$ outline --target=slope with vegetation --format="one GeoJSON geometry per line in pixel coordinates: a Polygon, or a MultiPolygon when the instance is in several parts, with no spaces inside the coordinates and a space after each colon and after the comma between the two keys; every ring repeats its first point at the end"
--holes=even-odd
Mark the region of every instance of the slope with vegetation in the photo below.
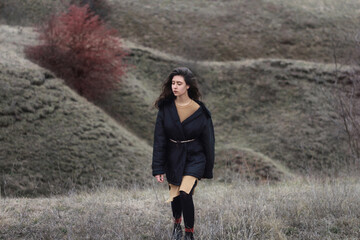
{"type": "Polygon", "coordinates": [[[177,1],[126,1],[110,0],[98,11],[108,22],[120,30],[131,53],[126,59],[128,64],[133,65],[117,89],[91,102],[78,95],[53,73],[34,64],[24,58],[23,46],[38,44],[33,28],[23,26],[41,22],[55,11],[62,10],[67,3],[81,0],[50,1],[46,0],[23,1],[19,0],[5,0],[0,2],[0,23],[18,26],[0,25],[0,239],[79,239],[169,239],[172,221],[169,205],[164,203],[168,190],[165,183],[160,188],[151,176],[151,146],[156,110],[152,105],[159,93],[161,83],[175,66],[189,66],[197,75],[204,101],[212,113],[216,137],[216,150],[215,181],[201,181],[196,196],[196,238],[201,239],[359,239],[359,184],[357,175],[343,177],[341,171],[355,166],[347,164],[350,156],[343,124],[334,109],[333,87],[335,82],[348,83],[353,67],[345,66],[340,69],[333,65],[319,62],[332,62],[334,57],[343,64],[354,58],[352,41],[360,6],[358,1],[311,0],[301,1],[272,0],[242,1],[181,0],[177,1]]]}
{"type": "MultiPolygon", "coordinates": [[[[166,54],[144,47],[128,44],[132,52],[129,62],[137,67],[128,73],[132,84],[123,85],[122,90],[112,93],[97,103],[111,115],[130,128],[139,136],[151,143],[152,139],[153,122],[148,119],[155,115],[155,109],[151,107],[160,90],[161,83],[173,67],[181,65],[189,66],[198,75],[198,79],[203,95],[203,99],[211,110],[213,115],[217,142],[216,148],[218,153],[225,149],[231,149],[238,150],[250,148],[271,158],[278,161],[293,170],[307,173],[317,170],[332,170],[342,168],[347,158],[345,136],[341,129],[341,124],[334,110],[329,103],[330,87],[336,79],[346,79],[350,71],[350,67],[337,71],[332,64],[319,64],[310,62],[275,59],[264,59],[228,62],[216,62],[192,61],[166,54]]],[[[226,156],[222,154],[217,156],[220,162],[226,161],[226,156]]]]}
{"type": "MultiPolygon", "coordinates": [[[[114,91],[95,103],[100,106],[126,128],[148,143],[145,147],[134,145],[148,151],[141,159],[136,155],[123,155],[123,150],[100,148],[96,151],[91,144],[81,151],[86,155],[89,150],[94,155],[74,157],[98,163],[102,157],[97,155],[97,151],[106,152],[110,149],[111,153],[104,153],[112,161],[116,161],[116,156],[122,156],[124,160],[119,162],[126,173],[111,179],[121,184],[126,184],[134,172],[149,171],[153,124],[156,112],[152,105],[160,89],[160,84],[171,68],[180,65],[190,66],[197,74],[204,96],[204,100],[212,111],[217,139],[216,147],[217,157],[216,175],[218,180],[229,180],[226,176],[229,171],[241,173],[252,179],[281,179],[292,174],[283,165],[295,172],[307,172],[317,170],[332,172],[333,170],[340,169],[346,156],[344,136],[336,127],[337,119],[328,106],[323,93],[327,91],[327,85],[335,81],[332,66],[307,62],[284,60],[253,60],[223,63],[219,62],[194,62],[128,43],[133,55],[128,56],[128,62],[136,67],[131,70],[120,87],[120,91],[114,91]],[[143,168],[137,169],[138,165],[133,163],[125,164],[129,157],[143,168]],[[146,161],[149,165],[142,165],[146,161]]],[[[31,91],[41,91],[58,87],[43,87],[51,83],[51,73],[37,75],[17,67],[12,71],[4,71],[5,84],[12,86],[15,81],[5,80],[15,78],[22,79],[21,75],[29,75],[28,81],[40,81],[34,90],[24,83],[22,92],[31,91]]],[[[53,163],[52,159],[59,159],[58,167],[50,171],[66,172],[65,168],[59,167],[72,151],[75,155],[78,150],[65,147],[65,155],[61,154],[58,148],[47,147],[38,152],[44,152],[44,156],[37,156],[38,161],[53,163]]],[[[34,99],[29,98],[26,102],[27,108],[19,104],[19,109],[12,112],[8,118],[12,119],[8,126],[24,128],[16,123],[16,111],[20,113],[30,111],[31,116],[34,107],[31,102],[42,101],[41,94],[36,94],[34,99]]],[[[12,141],[20,143],[16,148],[23,149],[24,159],[18,161],[18,165],[30,158],[34,157],[26,146],[21,146],[23,134],[15,134],[12,141]]],[[[63,131],[59,133],[51,130],[59,147],[61,142],[66,146],[71,145],[63,131]]],[[[50,110],[59,108],[63,105],[58,99],[61,95],[57,89],[59,96],[49,103],[50,110]]],[[[90,167],[86,161],[80,166],[77,174],[83,175],[81,168],[89,168],[89,176],[95,173],[96,167],[90,167]]],[[[3,104],[7,103],[9,108],[13,103],[9,100],[16,90],[5,92],[3,104]]],[[[31,181],[42,182],[42,186],[54,184],[44,176],[40,176],[31,181]]],[[[6,166],[6,179],[14,169],[26,171],[33,168],[23,168],[6,166]]],[[[108,170],[114,171],[110,163],[99,176],[113,176],[108,170]]],[[[43,192],[34,192],[35,187],[30,187],[26,185],[23,189],[36,195],[43,192]]],[[[74,185],[84,185],[84,181],[77,181],[77,176],[71,176],[69,180],[78,182],[74,185]]],[[[91,140],[92,144],[96,144],[97,138],[101,139],[100,135],[95,134],[91,140]]],[[[78,128],[72,128],[69,133],[72,136],[78,134],[78,128]]],[[[35,168],[29,176],[42,171],[42,168],[35,168]]],[[[17,156],[8,150],[9,160],[17,156]]],[[[10,188],[3,180],[3,192],[10,188]]],[[[19,101],[25,102],[25,98],[19,93],[19,101]]],[[[98,125],[94,119],[94,125],[90,125],[90,130],[98,125]]],[[[346,73],[345,69],[340,77],[345,79],[346,73]]],[[[42,130],[49,126],[45,121],[42,130]]],[[[72,138],[75,144],[80,138],[72,138]]],[[[58,177],[52,177],[54,182],[58,181],[58,177]]],[[[138,180],[147,182],[145,177],[138,180]]],[[[31,124],[24,129],[32,129],[31,124]]],[[[18,175],[11,175],[16,179],[18,175]]],[[[47,141],[51,145],[56,144],[47,141]]]]}
{"type": "MultiPolygon", "coordinates": [[[[110,0],[106,1],[94,0],[94,2],[105,2],[97,7],[97,11],[102,15],[108,10],[104,17],[122,33],[122,37],[142,45],[191,59],[224,61],[233,60],[241,60],[247,58],[282,58],[324,62],[332,62],[334,50],[341,62],[346,63],[353,52],[354,37],[358,30],[358,26],[360,2],[356,0],[340,1],[333,0],[303,1],[271,0],[250,1],[246,0],[230,0],[224,1],[202,0],[193,1],[181,0],[174,1],[154,0],[150,2],[145,0],[110,0]]],[[[68,0],[60,1],[38,0],[29,1],[15,0],[3,0],[0,6],[0,21],[7,24],[16,25],[28,25],[41,22],[50,13],[57,9],[64,9],[60,2],[79,2],[79,0],[68,0]]]]}
{"type": "Polygon", "coordinates": [[[7,36],[6,41],[0,50],[0,85],[2,90],[0,97],[0,149],[1,155],[0,164],[1,174],[0,183],[2,196],[31,196],[48,195],[62,193],[75,189],[86,188],[102,185],[128,186],[138,183],[145,186],[149,181],[151,175],[148,170],[151,158],[151,149],[146,143],[115,122],[100,109],[68,88],[61,79],[56,78],[52,73],[33,64],[25,59],[20,47],[13,43],[13,39],[24,37],[22,42],[29,44],[28,36],[32,36],[32,30],[26,29],[19,31],[13,28],[2,26],[0,30],[2,36],[7,36]]]}
{"type": "MultiPolygon", "coordinates": [[[[325,7],[319,1],[316,6],[306,2],[302,5],[280,1],[242,2],[219,2],[195,1],[187,4],[183,11],[169,19],[164,17],[171,10],[167,2],[154,2],[150,5],[141,2],[109,1],[112,8],[106,17],[109,23],[121,30],[123,36],[129,40],[124,42],[132,51],[126,61],[134,66],[128,73],[118,89],[96,100],[95,104],[103,109],[121,125],[121,130],[128,131],[147,142],[134,146],[145,150],[125,154],[124,161],[136,158],[136,164],[123,165],[129,177],[140,163],[142,171],[148,171],[142,163],[150,161],[153,127],[156,111],[152,106],[159,93],[161,83],[172,68],[181,65],[189,66],[196,74],[203,93],[203,98],[213,115],[216,134],[217,165],[215,169],[218,180],[229,181],[226,176],[229,171],[243,174],[252,179],[281,179],[296,173],[324,172],[332,174],[345,166],[348,156],[344,135],[339,120],[329,102],[329,88],[335,81],[347,79],[349,67],[339,71],[330,64],[324,64],[307,61],[281,59],[276,57],[330,61],[335,50],[333,43],[343,46],[343,53],[350,49],[351,43],[343,39],[344,35],[322,35],[320,29],[327,28],[330,32],[339,28],[349,33],[345,25],[351,29],[357,3],[345,4],[340,10],[350,13],[344,19],[330,6],[338,6],[333,2],[325,7]],[[234,26],[225,22],[235,16],[235,11],[243,11],[248,18],[238,20],[246,23],[241,33],[236,33],[234,26]],[[296,38],[276,41],[269,39],[287,30],[296,38]],[[141,18],[152,13],[151,24],[144,35],[138,35],[146,25],[141,18]],[[204,19],[196,22],[188,31],[179,31],[192,19],[200,16],[204,19]],[[205,21],[215,24],[212,29],[198,31],[201,23],[205,21]],[[175,34],[170,37],[169,30],[156,21],[159,16],[166,26],[173,26],[171,33],[175,34]],[[226,44],[234,55],[228,56],[221,44],[226,44]],[[313,38],[320,38],[323,45],[311,45],[313,38]],[[238,37],[235,42],[225,37],[230,33],[238,37]],[[227,40],[215,45],[206,44],[219,39],[227,40]],[[256,44],[245,48],[240,44],[235,47],[234,43],[256,44]],[[181,39],[174,46],[171,39],[181,39]],[[331,20],[338,22],[337,27],[330,24],[331,20]],[[196,37],[197,41],[190,41],[189,36],[196,37]],[[209,32],[216,33],[221,30],[219,34],[205,35],[209,32]],[[194,31],[205,33],[199,37],[194,31]],[[271,19],[270,25],[261,24],[271,19]],[[283,48],[278,42],[292,48],[283,48]],[[306,34],[311,28],[311,38],[306,34]],[[248,60],[237,60],[245,58],[259,58],[248,60]],[[214,61],[213,60],[233,60],[238,61],[214,61]],[[328,10],[333,15],[325,15],[328,10]],[[290,18],[289,12],[296,14],[290,18]],[[137,157],[137,152],[145,157],[137,157]],[[312,51],[317,54],[310,54],[306,51],[312,51]],[[265,10],[262,15],[258,11],[265,10]],[[191,17],[182,18],[186,14],[191,17]]],[[[15,67],[3,72],[2,80],[9,90],[4,92],[4,109],[16,109],[17,104],[10,100],[13,94],[20,94],[19,101],[26,102],[21,93],[42,91],[54,78],[52,73],[33,73],[32,67],[28,69],[21,53],[22,44],[36,44],[35,36],[29,28],[18,27],[18,32],[4,25],[3,35],[18,42],[9,41],[10,51],[6,46],[1,49],[12,56],[10,63],[16,61],[15,67]],[[21,82],[24,74],[31,81],[40,82],[36,85],[21,82]],[[14,82],[8,79],[19,79],[19,89],[15,90],[14,82]],[[32,43],[25,42],[26,34],[32,35],[32,43]]],[[[1,18],[4,23],[18,24],[16,14],[21,14],[26,8],[30,11],[26,24],[38,22],[46,16],[45,9],[52,9],[47,1],[38,1],[16,5],[16,1],[7,1],[0,7],[2,11],[11,10],[1,18]],[[42,17],[28,18],[36,8],[43,13],[42,17]]],[[[34,112],[30,97],[29,107],[20,106],[18,110],[3,114],[6,127],[23,126],[17,124],[17,115],[27,111],[34,112]]],[[[60,93],[50,105],[50,112],[62,107],[59,101],[60,93]]],[[[105,148],[94,151],[95,155],[86,158],[90,161],[99,161],[96,151],[105,152],[110,151],[105,148]]],[[[20,133],[6,143],[21,142],[23,138],[20,133]]],[[[186,2],[176,1],[174,8],[179,10],[186,2]]],[[[119,177],[118,183],[126,185],[128,178],[119,177]]],[[[55,141],[68,144],[66,136],[55,141]]],[[[3,69],[8,69],[9,61],[5,57],[3,69]]],[[[13,167],[7,166],[6,177],[13,171],[13,167]]],[[[49,151],[51,158],[54,151],[49,147],[40,152],[49,151]]],[[[34,101],[45,101],[39,93],[34,101]]],[[[115,149],[113,154],[103,153],[110,158],[118,154],[115,149]]],[[[13,158],[14,152],[9,150],[7,158],[13,158]]],[[[58,10],[65,5],[50,5],[58,10]]],[[[35,181],[52,182],[40,177],[35,181]]],[[[50,157],[41,157],[42,161],[48,161],[50,157]]],[[[78,128],[72,128],[69,132],[77,132],[78,128]]],[[[99,175],[104,176],[109,166],[99,175]]],[[[7,191],[3,181],[3,194],[7,191]]],[[[95,134],[92,145],[99,135],[95,134]]],[[[44,122],[44,129],[49,125],[44,122]]],[[[78,185],[85,184],[79,180],[78,185]]],[[[96,122],[90,129],[97,126],[96,122]]]]}

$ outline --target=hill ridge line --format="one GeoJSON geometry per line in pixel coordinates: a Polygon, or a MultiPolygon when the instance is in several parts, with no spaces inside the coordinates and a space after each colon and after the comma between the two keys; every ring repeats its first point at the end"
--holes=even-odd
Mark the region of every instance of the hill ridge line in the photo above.
{"type": "Polygon", "coordinates": [[[265,58],[249,59],[249,58],[241,60],[233,61],[215,61],[199,60],[187,59],[179,56],[164,52],[159,50],[144,46],[126,39],[120,39],[125,48],[129,48],[131,50],[138,50],[145,51],[149,53],[165,60],[172,61],[187,62],[200,65],[207,66],[224,66],[228,65],[232,67],[235,66],[239,67],[240,66],[250,66],[257,63],[287,63],[305,65],[303,66],[324,67],[328,70],[336,70],[336,68],[346,70],[348,71],[352,69],[357,66],[351,65],[338,64],[338,66],[334,63],[329,63],[315,62],[302,60],[298,60],[283,58],[265,58]]]}
{"type": "MultiPolygon", "coordinates": [[[[138,50],[147,52],[157,57],[167,61],[173,61],[189,63],[195,65],[221,67],[225,66],[230,67],[249,67],[253,66],[257,64],[264,63],[276,65],[279,64],[281,68],[283,68],[281,65],[289,63],[292,65],[299,65],[305,68],[324,68],[329,71],[336,71],[336,70],[349,72],[358,67],[351,65],[344,65],[340,64],[336,67],[334,63],[324,63],[314,62],[302,60],[298,60],[282,58],[268,58],[246,59],[234,61],[209,61],[188,59],[152,48],[144,46],[127,39],[120,38],[120,42],[122,43],[124,48],[127,48],[132,51],[134,50],[138,50]]],[[[23,45],[26,42],[28,45],[29,43],[33,44],[38,41],[36,35],[35,27],[17,26],[12,26],[4,24],[0,24],[0,29],[7,32],[18,32],[17,37],[22,39],[21,35],[25,32],[28,34],[32,34],[30,38],[22,42],[23,45]]],[[[10,41],[12,46],[14,43],[14,41],[10,41]]],[[[5,43],[7,42],[5,39],[5,43]]]]}

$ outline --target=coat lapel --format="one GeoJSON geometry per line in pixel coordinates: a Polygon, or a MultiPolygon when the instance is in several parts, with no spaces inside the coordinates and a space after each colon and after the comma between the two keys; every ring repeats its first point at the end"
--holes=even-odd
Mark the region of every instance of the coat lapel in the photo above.
{"type": "Polygon", "coordinates": [[[182,125],[186,124],[186,123],[191,121],[199,116],[202,112],[202,107],[200,106],[194,113],[187,118],[181,123],[182,125]]]}
{"type": "Polygon", "coordinates": [[[181,138],[176,140],[185,140],[185,136],[184,131],[182,125],[182,123],[180,121],[179,115],[178,115],[174,100],[173,102],[172,100],[170,110],[171,114],[171,118],[172,118],[174,123],[176,127],[179,131],[181,138]]]}

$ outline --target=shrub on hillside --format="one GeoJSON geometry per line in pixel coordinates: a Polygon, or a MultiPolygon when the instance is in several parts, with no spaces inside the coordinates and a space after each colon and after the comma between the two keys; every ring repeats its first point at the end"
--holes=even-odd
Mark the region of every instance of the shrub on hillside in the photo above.
{"type": "Polygon", "coordinates": [[[37,46],[30,46],[25,49],[26,56],[40,65],[53,71],[57,76],[63,78],[67,84],[75,89],[82,95],[90,99],[94,99],[100,96],[109,90],[115,88],[121,77],[125,72],[125,66],[123,59],[126,54],[122,48],[116,30],[107,28],[103,21],[98,16],[91,12],[88,5],[80,7],[75,5],[71,5],[66,13],[62,13],[58,15],[54,15],[48,22],[38,29],[41,44],[37,46]]]}

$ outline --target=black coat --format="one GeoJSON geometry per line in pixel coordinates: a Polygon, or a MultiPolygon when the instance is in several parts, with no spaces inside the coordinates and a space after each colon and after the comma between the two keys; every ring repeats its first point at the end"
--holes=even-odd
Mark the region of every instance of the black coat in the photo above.
{"type": "Polygon", "coordinates": [[[214,149],[215,141],[213,125],[210,112],[201,101],[195,100],[200,106],[193,114],[181,122],[173,99],[162,100],[158,105],[159,109],[155,125],[153,151],[152,172],[153,176],[166,173],[168,182],[175,185],[180,185],[183,175],[190,175],[199,179],[204,178],[213,178],[214,154],[214,149]],[[184,143],[172,143],[169,139],[184,141],[185,140],[195,139],[195,141],[184,143]]]}

